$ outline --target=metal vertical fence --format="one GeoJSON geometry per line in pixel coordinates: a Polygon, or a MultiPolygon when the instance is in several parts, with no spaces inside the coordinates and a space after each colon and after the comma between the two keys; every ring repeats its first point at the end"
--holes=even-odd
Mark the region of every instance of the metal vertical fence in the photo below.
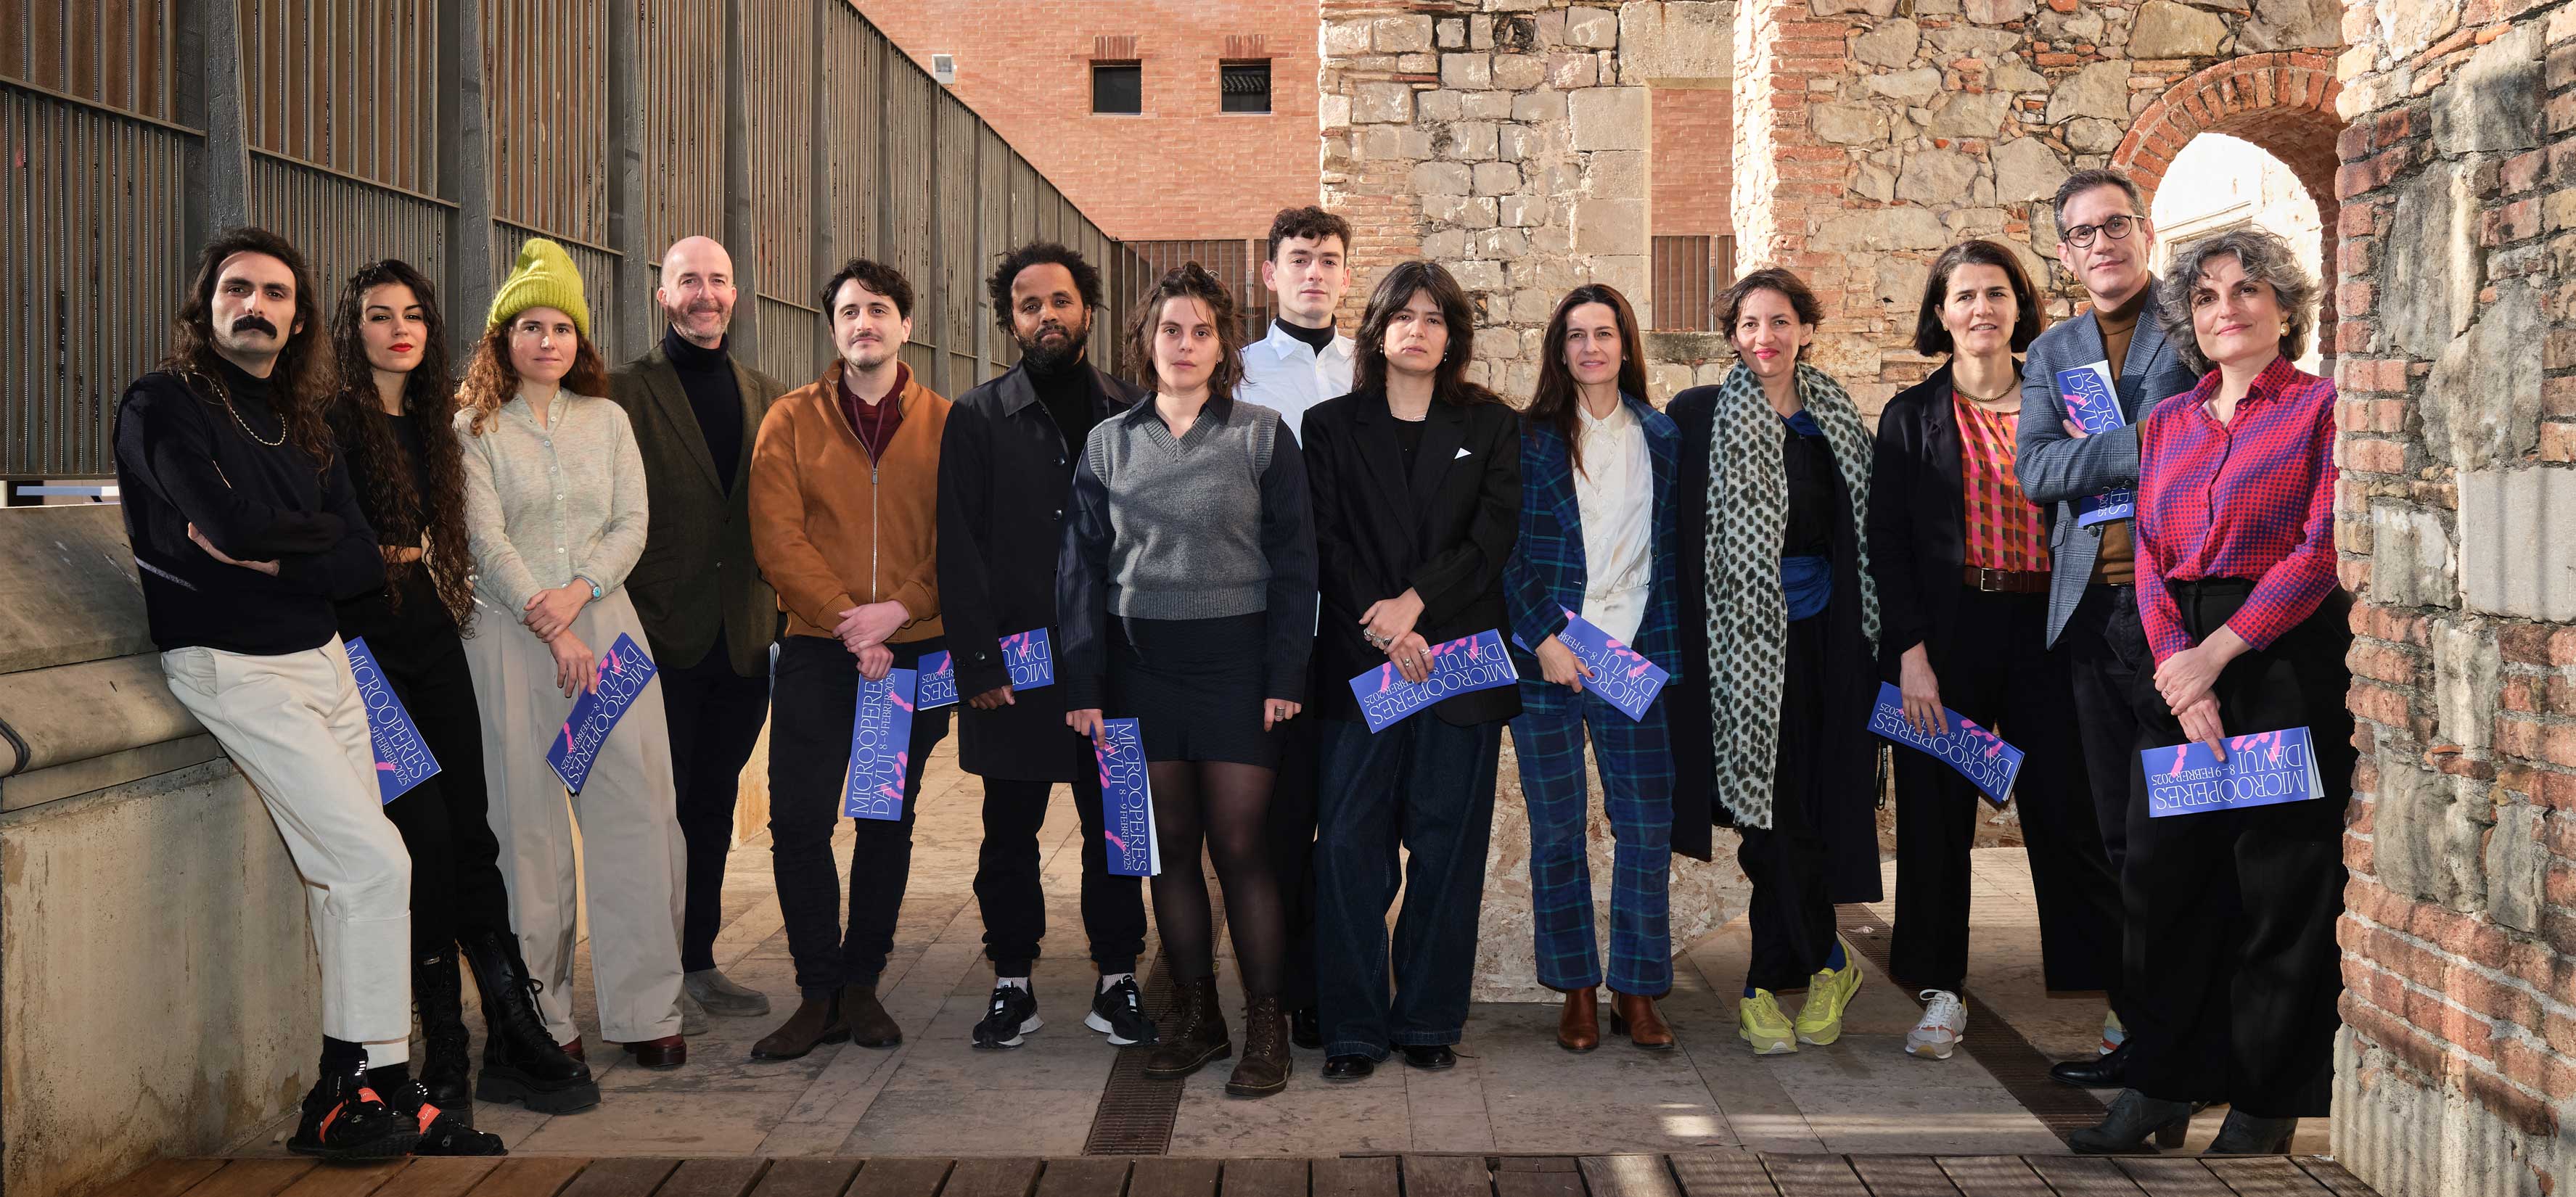
{"type": "Polygon", "coordinates": [[[738,353],[790,386],[812,379],[832,352],[814,291],[842,259],[866,255],[901,267],[916,287],[915,340],[903,355],[927,384],[952,396],[1008,368],[1018,355],[985,296],[984,279],[1001,253],[1036,237],[1065,241],[1101,265],[1112,306],[1095,325],[1094,360],[1112,361],[1116,329],[1143,266],[1054,189],[1029,163],[842,0],[0,0],[0,242],[0,277],[14,299],[0,310],[0,479],[99,477],[113,470],[107,430],[121,389],[165,353],[193,251],[212,232],[239,222],[273,227],[305,250],[326,309],[351,271],[374,258],[403,257],[439,283],[456,349],[470,348],[491,293],[529,235],[562,241],[583,272],[598,348],[613,362],[646,350],[661,333],[653,273],[667,244],[690,233],[715,236],[732,250],[742,288],[734,325],[738,353]]]}
{"type": "Polygon", "coordinates": [[[1733,236],[1654,236],[1651,241],[1651,277],[1654,329],[1665,331],[1704,331],[1717,329],[1720,316],[1716,300],[1733,283],[1735,275],[1735,249],[1733,236]]]}

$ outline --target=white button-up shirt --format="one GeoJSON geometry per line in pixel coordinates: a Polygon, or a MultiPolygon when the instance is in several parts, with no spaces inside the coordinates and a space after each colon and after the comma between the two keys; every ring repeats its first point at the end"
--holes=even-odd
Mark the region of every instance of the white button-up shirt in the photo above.
{"type": "Polygon", "coordinates": [[[1240,355],[1244,378],[1238,397],[1276,410],[1302,446],[1302,416],[1317,404],[1350,392],[1355,358],[1355,341],[1338,334],[1321,354],[1280,328],[1275,320],[1266,338],[1245,347],[1240,355]]]}
{"type": "Polygon", "coordinates": [[[1581,468],[1575,471],[1574,481],[1588,578],[1581,612],[1583,618],[1623,642],[1632,642],[1641,626],[1651,574],[1651,533],[1652,470],[1644,427],[1623,402],[1598,419],[1578,401],[1581,468]]]}

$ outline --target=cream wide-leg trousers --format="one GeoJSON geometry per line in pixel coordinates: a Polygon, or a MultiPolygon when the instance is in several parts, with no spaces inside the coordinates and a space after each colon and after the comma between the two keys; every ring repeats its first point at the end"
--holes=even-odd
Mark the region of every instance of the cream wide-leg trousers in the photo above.
{"type": "MultiPolygon", "coordinates": [[[[677,935],[684,897],[685,844],[679,828],[662,689],[658,678],[635,700],[602,744],[580,795],[570,795],[545,757],[575,703],[558,689],[552,655],[516,618],[477,599],[474,635],[464,640],[482,721],[490,823],[501,845],[500,864],[510,899],[512,922],[532,976],[541,982],[538,1009],[558,1042],[575,1038],[572,991],[577,912],[575,836],[578,830],[601,1034],[613,1042],[639,1042],[678,1034],[682,976],[677,935]]],[[[604,655],[622,632],[643,647],[647,638],[627,596],[622,589],[584,607],[571,629],[595,653],[604,655]]]]}
{"type": "Polygon", "coordinates": [[[410,972],[410,858],[398,831],[383,813],[368,722],[341,642],[336,636],[319,648],[281,655],[246,655],[197,646],[163,652],[162,665],[173,695],[212,733],[260,794],[302,878],[320,962],[323,1034],[366,1045],[371,1067],[406,1061],[412,1022],[410,972]]]}

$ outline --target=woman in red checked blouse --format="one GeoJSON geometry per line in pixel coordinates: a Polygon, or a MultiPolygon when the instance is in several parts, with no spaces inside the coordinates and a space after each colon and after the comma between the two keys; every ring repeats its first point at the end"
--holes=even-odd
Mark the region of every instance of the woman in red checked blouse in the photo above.
{"type": "Polygon", "coordinates": [[[2208,806],[2157,816],[2144,787],[2132,801],[2124,882],[2131,1085],[2102,1124],[2071,1137],[2078,1152],[2124,1152],[2187,1121],[2196,1100],[2231,1105],[2210,1155],[2285,1151],[2300,1116],[2326,1114],[2341,981],[2334,927],[2343,904],[2343,804],[2355,758],[2346,699],[2349,597],[2339,587],[2333,538],[2335,387],[2293,366],[2311,331],[2316,286],[2279,236],[2240,228],[2181,249],[2161,284],[2167,336],[2204,375],[2195,390],[2165,400],[2143,420],[2136,531],[2138,604],[2157,670],[2138,687],[2142,749],[2161,750],[2190,741],[2233,752],[2226,737],[2304,727],[2326,796],[2254,807],[2208,806]]]}

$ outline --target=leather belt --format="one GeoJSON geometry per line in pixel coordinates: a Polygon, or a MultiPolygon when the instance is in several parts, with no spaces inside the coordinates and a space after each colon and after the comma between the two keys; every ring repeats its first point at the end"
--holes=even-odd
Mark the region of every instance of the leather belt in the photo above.
{"type": "Polygon", "coordinates": [[[1970,589],[1988,593],[2029,594],[2046,594],[2050,589],[2052,575],[2047,571],[2010,571],[1968,566],[1963,568],[1963,584],[1970,589]]]}

